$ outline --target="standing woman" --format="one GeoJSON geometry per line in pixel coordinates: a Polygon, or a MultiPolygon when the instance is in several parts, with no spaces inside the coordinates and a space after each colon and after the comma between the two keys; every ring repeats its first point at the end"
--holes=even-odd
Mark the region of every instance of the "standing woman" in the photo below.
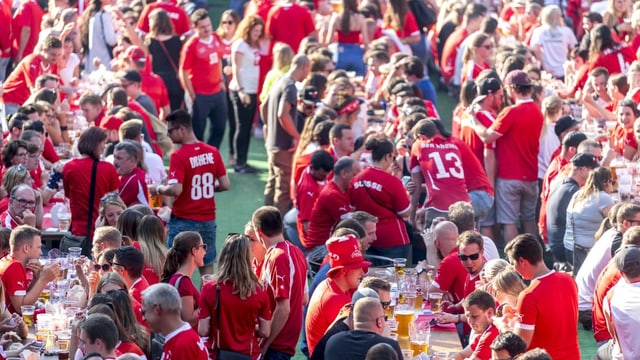
{"type": "Polygon", "coordinates": [[[560,8],[555,5],[549,5],[542,8],[541,17],[542,26],[533,30],[530,44],[536,58],[542,60],[543,69],[550,73],[557,79],[564,79],[564,64],[567,60],[570,52],[578,43],[572,29],[564,25],[560,8]]]}
{"type": "Polygon", "coordinates": [[[334,12],[329,23],[329,28],[324,43],[326,45],[334,43],[334,35],[337,31],[337,39],[338,45],[336,69],[343,69],[349,71],[355,71],[357,76],[364,76],[366,68],[363,61],[364,51],[368,46],[370,40],[367,29],[364,16],[358,12],[358,7],[357,0],[342,0],[342,12],[338,14],[334,12]]]}
{"type": "Polygon", "coordinates": [[[153,215],[147,215],[142,218],[139,225],[139,229],[137,235],[137,242],[145,260],[145,266],[143,271],[143,275],[150,285],[156,284],[160,280],[158,274],[161,274],[163,269],[168,250],[165,245],[166,235],[164,227],[159,218],[153,215]]]}
{"type": "Polygon", "coordinates": [[[169,15],[163,9],[156,9],[149,15],[149,32],[146,37],[144,44],[151,56],[152,64],[152,71],[163,79],[168,92],[170,102],[171,110],[181,109],[184,98],[184,91],[178,79],[178,70],[179,58],[182,47],[182,42],[179,36],[175,34],[169,15]]]}
{"type": "Polygon", "coordinates": [[[250,15],[242,20],[239,25],[235,40],[232,46],[232,69],[233,77],[229,85],[231,101],[233,105],[233,111],[235,118],[235,134],[233,139],[236,156],[236,164],[234,168],[236,173],[257,173],[256,169],[247,164],[248,153],[253,120],[257,109],[257,95],[260,73],[259,63],[260,59],[259,49],[260,41],[264,34],[264,22],[258,15],[250,15]]]}
{"type": "Polygon", "coordinates": [[[193,231],[185,231],[180,233],[174,238],[172,247],[168,251],[161,280],[161,282],[168,283],[176,287],[181,297],[182,304],[181,317],[183,321],[190,323],[193,328],[197,329],[197,322],[198,306],[200,295],[191,280],[195,269],[204,266],[204,257],[206,253],[207,247],[198,233],[193,231]]]}
{"type": "Polygon", "coordinates": [[[77,149],[81,156],[66,163],[62,171],[62,176],[65,195],[70,200],[71,220],[71,233],[76,236],[87,236],[90,240],[93,233],[87,233],[88,229],[94,230],[93,226],[88,226],[88,222],[93,225],[97,219],[99,214],[100,199],[106,194],[118,190],[120,185],[119,177],[114,166],[110,163],[100,160],[100,156],[104,152],[107,136],[102,129],[95,127],[90,127],[83,132],[79,139],[77,149]],[[97,162],[96,168],[94,198],[90,200],[91,185],[93,166],[97,162]],[[90,202],[94,203],[92,209],[88,209],[90,202]],[[88,217],[91,211],[91,218],[88,217]]]}
{"type": "Polygon", "coordinates": [[[406,0],[388,0],[388,5],[387,10],[384,16],[384,28],[388,31],[393,31],[397,37],[397,42],[394,38],[398,52],[409,49],[409,45],[420,40],[420,30],[413,14],[409,9],[406,0]]]}
{"type": "Polygon", "coordinates": [[[111,0],[92,0],[83,15],[81,29],[81,38],[84,51],[86,55],[85,70],[90,72],[96,69],[94,65],[94,59],[98,58],[101,64],[110,70],[110,62],[113,57],[112,48],[117,44],[117,34],[113,26],[114,20],[110,12],[106,8],[111,4],[111,0]]]}
{"type": "Polygon", "coordinates": [[[468,81],[474,81],[483,70],[489,69],[493,54],[494,44],[492,39],[488,34],[482,33],[476,33],[469,38],[470,46],[466,46],[462,57],[463,67],[461,78],[461,83],[464,84],[468,81]]]}
{"type": "MultiPolygon", "coordinates": [[[[216,34],[220,40],[220,51],[222,59],[224,82],[227,87],[229,86],[232,78],[232,66],[231,62],[232,48],[238,24],[241,20],[239,16],[234,10],[228,9],[223,12],[221,16],[219,25],[216,30],[216,34]]],[[[235,148],[234,139],[236,126],[234,113],[228,112],[229,138],[229,158],[227,164],[229,166],[235,167],[235,148]]],[[[233,105],[231,102],[231,94],[228,94],[227,101],[227,109],[233,109],[233,105]]]]}
{"type": "Polygon", "coordinates": [[[351,204],[355,207],[355,211],[365,211],[378,218],[375,246],[371,246],[367,251],[368,253],[393,258],[408,257],[411,244],[402,218],[409,215],[410,209],[410,199],[400,179],[391,175],[389,171],[395,159],[394,155],[395,145],[387,139],[370,138],[366,144],[366,150],[371,152],[372,166],[366,169],[356,176],[350,186],[350,194],[351,204]]]}
{"type": "Polygon", "coordinates": [[[250,240],[246,235],[236,234],[230,236],[226,239],[219,256],[217,272],[214,276],[215,280],[204,284],[201,293],[198,331],[200,335],[209,339],[208,348],[216,347],[212,353],[216,354],[218,349],[234,351],[250,356],[256,360],[260,352],[259,338],[268,338],[270,329],[271,312],[269,298],[265,289],[252,269],[250,240]]]}

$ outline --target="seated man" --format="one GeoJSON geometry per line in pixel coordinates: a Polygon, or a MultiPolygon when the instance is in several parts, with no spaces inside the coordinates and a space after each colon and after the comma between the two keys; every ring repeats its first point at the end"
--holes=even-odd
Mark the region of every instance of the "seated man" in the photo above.
{"type": "Polygon", "coordinates": [[[21,184],[13,188],[10,195],[9,205],[6,211],[0,214],[0,222],[1,226],[11,229],[13,229],[21,225],[27,225],[35,227],[41,227],[43,215],[42,204],[37,198],[35,190],[30,186],[25,184],[21,184]]]}
{"type": "Polygon", "coordinates": [[[94,260],[98,261],[98,255],[105,250],[110,249],[116,249],[122,246],[122,236],[119,230],[114,227],[110,226],[102,226],[96,228],[93,238],[93,245],[92,252],[94,260]]]}
{"type": "Polygon", "coordinates": [[[21,313],[21,305],[34,305],[38,299],[42,291],[49,282],[55,279],[60,270],[60,265],[56,262],[49,264],[43,268],[40,265],[38,260],[42,254],[41,249],[41,234],[39,230],[27,225],[22,225],[13,230],[10,237],[10,254],[0,260],[0,277],[4,287],[5,301],[9,311],[21,313]],[[27,268],[33,272],[33,280],[29,283],[26,277],[26,272],[27,268]],[[32,262],[34,259],[36,263],[32,262]]]}
{"type": "Polygon", "coordinates": [[[142,275],[144,269],[145,261],[143,254],[138,250],[132,246],[125,246],[116,249],[112,268],[113,271],[121,275],[125,282],[133,299],[139,302],[142,302],[142,292],[148,288],[149,284],[145,278],[142,275]]]}
{"type": "Polygon", "coordinates": [[[382,336],[385,326],[385,319],[384,310],[379,300],[372,298],[364,298],[357,301],[354,306],[354,318],[353,330],[339,333],[333,336],[327,343],[325,354],[325,359],[364,359],[369,349],[374,345],[380,343],[386,343],[392,346],[396,351],[398,359],[403,359],[402,352],[396,340],[382,336]]]}
{"type": "Polygon", "coordinates": [[[98,354],[104,359],[114,359],[118,356],[115,351],[116,346],[119,342],[118,335],[118,330],[113,320],[106,315],[97,313],[88,316],[80,325],[80,333],[78,341],[78,346],[82,353],[88,356],[94,354],[98,354]]]}
{"type": "Polygon", "coordinates": [[[487,360],[491,359],[491,345],[494,339],[499,335],[499,331],[492,323],[493,318],[495,311],[495,300],[490,294],[481,290],[476,290],[467,296],[463,302],[463,305],[468,324],[477,335],[469,346],[465,347],[461,352],[454,354],[453,359],[487,360]]]}
{"type": "Polygon", "coordinates": [[[500,334],[495,338],[491,344],[492,356],[493,359],[504,359],[515,358],[526,351],[527,346],[523,339],[511,331],[507,331],[500,334]]]}

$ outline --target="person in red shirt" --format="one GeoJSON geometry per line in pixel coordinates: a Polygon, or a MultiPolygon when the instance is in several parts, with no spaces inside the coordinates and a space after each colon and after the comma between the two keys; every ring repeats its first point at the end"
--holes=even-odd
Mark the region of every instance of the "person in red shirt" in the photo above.
{"type": "MultiPolygon", "coordinates": [[[[163,121],[169,113],[171,109],[167,88],[162,78],[151,71],[151,67],[147,62],[147,57],[143,50],[137,46],[130,46],[126,51],[125,56],[127,60],[128,69],[138,71],[141,77],[141,91],[153,100],[155,106],[158,112],[157,117],[163,121]]],[[[150,6],[158,3],[153,3],[148,6],[150,6]]]]}
{"type": "Polygon", "coordinates": [[[265,359],[289,359],[295,354],[303,323],[303,306],[308,303],[307,277],[307,265],[305,257],[299,248],[284,240],[283,233],[283,221],[279,210],[272,206],[263,206],[255,211],[252,216],[252,221],[257,236],[264,246],[268,249],[260,272],[263,283],[267,286],[270,296],[270,301],[273,314],[270,335],[260,344],[260,350],[265,359]]]}
{"type": "Polygon", "coordinates": [[[29,225],[35,227],[42,227],[42,221],[43,213],[41,201],[38,201],[35,190],[30,185],[24,184],[14,186],[10,193],[9,202],[7,210],[0,214],[0,226],[10,229],[14,229],[20,225],[29,225]]]}
{"type": "Polygon", "coordinates": [[[315,27],[310,11],[306,8],[298,4],[292,0],[285,0],[270,9],[266,23],[267,34],[271,36],[274,43],[279,42],[285,43],[291,47],[297,54],[300,43],[305,37],[317,35],[315,27]]]}
{"type": "Polygon", "coordinates": [[[458,229],[452,222],[446,221],[440,221],[434,228],[435,239],[434,243],[438,252],[438,256],[442,259],[436,271],[433,282],[433,290],[437,292],[449,293],[452,303],[458,303],[463,299],[465,282],[468,274],[458,256],[459,249],[457,245],[458,229]]]}
{"type": "Polygon", "coordinates": [[[212,146],[219,148],[222,141],[227,120],[227,103],[225,87],[222,76],[222,45],[218,35],[213,33],[211,22],[207,10],[201,9],[195,11],[191,17],[192,25],[196,34],[186,41],[182,49],[179,66],[179,75],[180,81],[192,104],[193,120],[193,130],[198,139],[203,140],[208,118],[209,122],[209,136],[206,143],[212,146]]]}
{"type": "Polygon", "coordinates": [[[538,195],[537,166],[537,160],[544,117],[540,109],[531,99],[532,85],[527,74],[520,70],[515,70],[508,73],[505,79],[505,87],[509,96],[515,104],[502,110],[494,123],[488,128],[481,124],[475,116],[476,108],[472,109],[472,119],[476,133],[486,144],[496,142],[497,177],[495,190],[496,200],[497,222],[504,225],[504,238],[507,243],[518,234],[517,221],[521,218],[525,233],[536,233],[537,229],[535,220],[538,195]]]}
{"type": "Polygon", "coordinates": [[[150,31],[149,20],[149,16],[153,10],[158,9],[164,10],[170,18],[175,34],[180,36],[187,35],[191,32],[188,15],[184,9],[171,0],[161,0],[147,4],[138,18],[137,30],[144,34],[148,34],[150,31]]]}
{"type": "Polygon", "coordinates": [[[143,292],[142,312],[144,317],[152,331],[162,335],[165,339],[162,355],[162,360],[180,360],[184,359],[197,360],[209,360],[209,355],[205,344],[196,331],[192,329],[189,324],[181,320],[180,314],[181,306],[180,297],[177,290],[171,285],[162,283],[152,285],[143,292]]]}
{"type": "Polygon", "coordinates": [[[521,234],[508,243],[505,250],[510,262],[525,280],[531,280],[530,285],[518,296],[517,307],[518,316],[516,322],[514,332],[525,340],[529,349],[541,348],[547,351],[554,360],[580,359],[580,352],[577,329],[578,317],[578,302],[577,287],[575,282],[570,275],[550,270],[546,267],[542,257],[542,248],[535,234],[521,234]]]}
{"type": "Polygon", "coordinates": [[[118,344],[118,330],[113,320],[109,316],[98,313],[87,316],[80,326],[80,332],[78,342],[78,348],[85,354],[98,354],[104,359],[115,360],[117,356],[116,347],[118,344]]]}
{"type": "Polygon", "coordinates": [[[0,81],[4,81],[6,77],[7,66],[11,58],[12,46],[12,13],[11,4],[7,1],[2,1],[0,4],[0,81]]]}
{"type": "Polygon", "coordinates": [[[143,160],[143,150],[140,144],[129,140],[116,144],[113,156],[113,164],[120,177],[120,181],[119,194],[124,203],[128,206],[139,204],[148,205],[148,194],[145,169],[142,168],[143,160]]]}
{"type": "Polygon", "coordinates": [[[42,19],[45,13],[37,0],[22,0],[13,17],[12,26],[13,47],[14,63],[19,63],[25,57],[29,55],[33,52],[38,40],[41,28],[42,19]]]}
{"type": "Polygon", "coordinates": [[[149,193],[175,197],[173,204],[168,234],[168,247],[172,245],[173,239],[179,232],[187,230],[194,230],[199,232],[208,249],[204,261],[204,265],[200,267],[200,274],[212,274],[216,251],[216,210],[214,192],[228,190],[231,186],[223,161],[217,149],[198,140],[192,126],[192,118],[185,110],[176,110],[167,116],[168,134],[174,144],[181,144],[180,148],[171,154],[169,173],[167,185],[148,185],[149,193]]]}
{"type": "Polygon", "coordinates": [[[475,3],[471,3],[465,7],[462,23],[447,39],[443,47],[441,61],[442,74],[445,82],[449,83],[453,77],[455,70],[457,53],[460,46],[465,39],[471,34],[479,30],[487,11],[486,7],[483,5],[475,3]]]}
{"type": "Polygon", "coordinates": [[[124,246],[116,249],[114,258],[112,264],[112,271],[113,271],[121,275],[127,286],[130,294],[132,298],[139,302],[142,302],[142,292],[150,286],[142,275],[144,267],[144,257],[142,253],[132,246],[124,246]]]}
{"type": "Polygon", "coordinates": [[[322,150],[318,150],[311,156],[311,163],[302,174],[300,180],[295,188],[296,190],[294,205],[298,211],[296,219],[298,234],[302,244],[306,244],[305,236],[311,219],[314,205],[320,193],[327,183],[327,176],[333,171],[334,165],[333,159],[329,153],[322,150]]]}
{"type": "Polygon", "coordinates": [[[60,270],[60,265],[56,262],[48,264],[41,269],[39,265],[35,266],[29,263],[33,260],[38,261],[42,253],[41,232],[37,229],[27,225],[23,225],[16,228],[11,232],[10,239],[10,254],[0,259],[0,276],[4,289],[5,302],[9,311],[13,313],[21,313],[21,305],[34,305],[38,299],[42,291],[49,282],[55,279],[60,270]],[[34,279],[30,283],[27,279],[26,272],[31,271],[34,279]]]}
{"type": "Polygon", "coordinates": [[[105,116],[105,112],[104,105],[102,99],[99,95],[89,93],[82,95],[79,101],[80,108],[86,120],[89,124],[93,124],[95,126],[99,128],[105,116]]]}
{"type": "Polygon", "coordinates": [[[316,345],[330,326],[338,316],[343,306],[351,302],[351,294],[358,288],[360,280],[372,263],[365,261],[357,238],[353,235],[345,235],[345,236],[330,238],[326,244],[329,255],[331,267],[327,274],[327,279],[321,282],[315,290],[310,301],[305,321],[306,336],[309,354],[313,354],[316,345]]]}
{"type": "Polygon", "coordinates": [[[482,360],[488,360],[492,358],[492,351],[491,346],[494,339],[499,335],[499,331],[492,323],[493,317],[495,313],[495,308],[496,300],[488,293],[481,290],[477,290],[470,293],[463,302],[464,312],[470,327],[477,335],[471,343],[460,352],[453,355],[453,359],[466,358],[482,360]]]}
{"type": "Polygon", "coordinates": [[[256,359],[260,353],[259,340],[267,335],[271,325],[270,321],[272,316],[268,293],[252,270],[251,253],[251,242],[248,236],[236,234],[227,238],[220,252],[218,263],[219,272],[214,281],[208,281],[203,285],[200,299],[199,322],[198,333],[204,337],[208,337],[208,349],[213,347],[242,353],[256,359]]]}
{"type": "Polygon", "coordinates": [[[617,115],[617,122],[612,136],[610,140],[612,145],[611,147],[618,155],[622,155],[627,159],[631,160],[636,154],[638,145],[634,133],[633,128],[635,119],[640,116],[640,110],[638,110],[636,104],[633,100],[626,99],[618,102],[617,115]]]}
{"type": "Polygon", "coordinates": [[[11,114],[17,112],[18,108],[25,103],[34,89],[36,80],[41,75],[47,73],[58,75],[58,61],[62,54],[62,44],[61,40],[54,36],[50,36],[45,39],[41,52],[27,55],[19,62],[17,66],[9,76],[4,84],[4,91],[2,94],[2,100],[5,105],[5,114],[11,114]]]}

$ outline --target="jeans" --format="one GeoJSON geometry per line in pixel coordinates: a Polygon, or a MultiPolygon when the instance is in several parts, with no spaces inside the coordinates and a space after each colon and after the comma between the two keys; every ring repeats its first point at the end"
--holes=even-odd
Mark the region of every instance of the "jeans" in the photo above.
{"type": "Polygon", "coordinates": [[[365,65],[363,61],[363,55],[364,51],[359,44],[346,44],[342,43],[338,45],[336,69],[343,69],[347,71],[354,71],[357,76],[364,76],[365,72],[365,65]]]}
{"type": "Polygon", "coordinates": [[[196,136],[199,140],[204,141],[204,134],[207,127],[207,117],[209,120],[209,135],[205,142],[215,147],[219,148],[223,138],[227,119],[227,109],[226,92],[222,90],[217,93],[212,95],[206,95],[196,94],[193,106],[193,129],[196,136]]]}
{"type": "Polygon", "coordinates": [[[301,244],[298,233],[297,224],[297,220],[298,210],[293,206],[283,217],[283,221],[285,233],[287,238],[290,242],[296,246],[306,255],[307,249],[301,244]]]}
{"type": "Polygon", "coordinates": [[[392,259],[395,258],[404,258],[409,259],[411,244],[398,246],[382,248],[372,246],[367,250],[367,254],[371,255],[375,255],[387,257],[392,259]]]}
{"type": "Polygon", "coordinates": [[[240,101],[239,92],[235,91],[231,91],[231,101],[233,105],[233,109],[235,120],[234,144],[237,166],[242,166],[246,165],[248,156],[249,145],[251,138],[252,123],[255,116],[257,105],[257,94],[248,94],[251,101],[247,106],[240,101]]]}
{"type": "Polygon", "coordinates": [[[474,211],[477,224],[488,215],[493,205],[494,201],[494,197],[485,191],[479,190],[469,191],[469,195],[474,211]]]}
{"type": "Polygon", "coordinates": [[[265,355],[262,359],[267,360],[290,360],[292,357],[292,355],[270,349],[268,349],[265,355]]]}
{"type": "Polygon", "coordinates": [[[169,227],[167,239],[167,247],[171,248],[173,243],[173,239],[180,233],[184,231],[194,231],[199,233],[202,238],[203,243],[207,245],[207,250],[204,259],[204,266],[214,264],[216,257],[216,235],[217,225],[215,220],[203,222],[179,218],[172,215],[169,223],[169,227]]]}
{"type": "Polygon", "coordinates": [[[292,203],[290,197],[290,183],[292,170],[293,152],[288,150],[268,150],[268,178],[265,186],[264,197],[264,204],[275,206],[284,216],[291,207],[292,203]]]}

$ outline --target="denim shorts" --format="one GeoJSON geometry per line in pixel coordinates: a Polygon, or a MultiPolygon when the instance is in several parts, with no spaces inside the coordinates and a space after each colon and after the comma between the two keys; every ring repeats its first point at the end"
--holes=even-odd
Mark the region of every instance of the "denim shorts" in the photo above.
{"type": "Polygon", "coordinates": [[[469,191],[469,195],[476,219],[481,220],[485,218],[490,214],[494,201],[494,197],[485,191],[479,190],[469,191]]]}
{"type": "Polygon", "coordinates": [[[172,215],[169,224],[167,247],[171,248],[174,239],[180,232],[187,231],[194,231],[199,233],[203,240],[203,243],[207,245],[207,250],[204,259],[204,265],[210,265],[214,263],[216,259],[216,232],[217,226],[215,220],[202,222],[180,218],[172,215]]]}

